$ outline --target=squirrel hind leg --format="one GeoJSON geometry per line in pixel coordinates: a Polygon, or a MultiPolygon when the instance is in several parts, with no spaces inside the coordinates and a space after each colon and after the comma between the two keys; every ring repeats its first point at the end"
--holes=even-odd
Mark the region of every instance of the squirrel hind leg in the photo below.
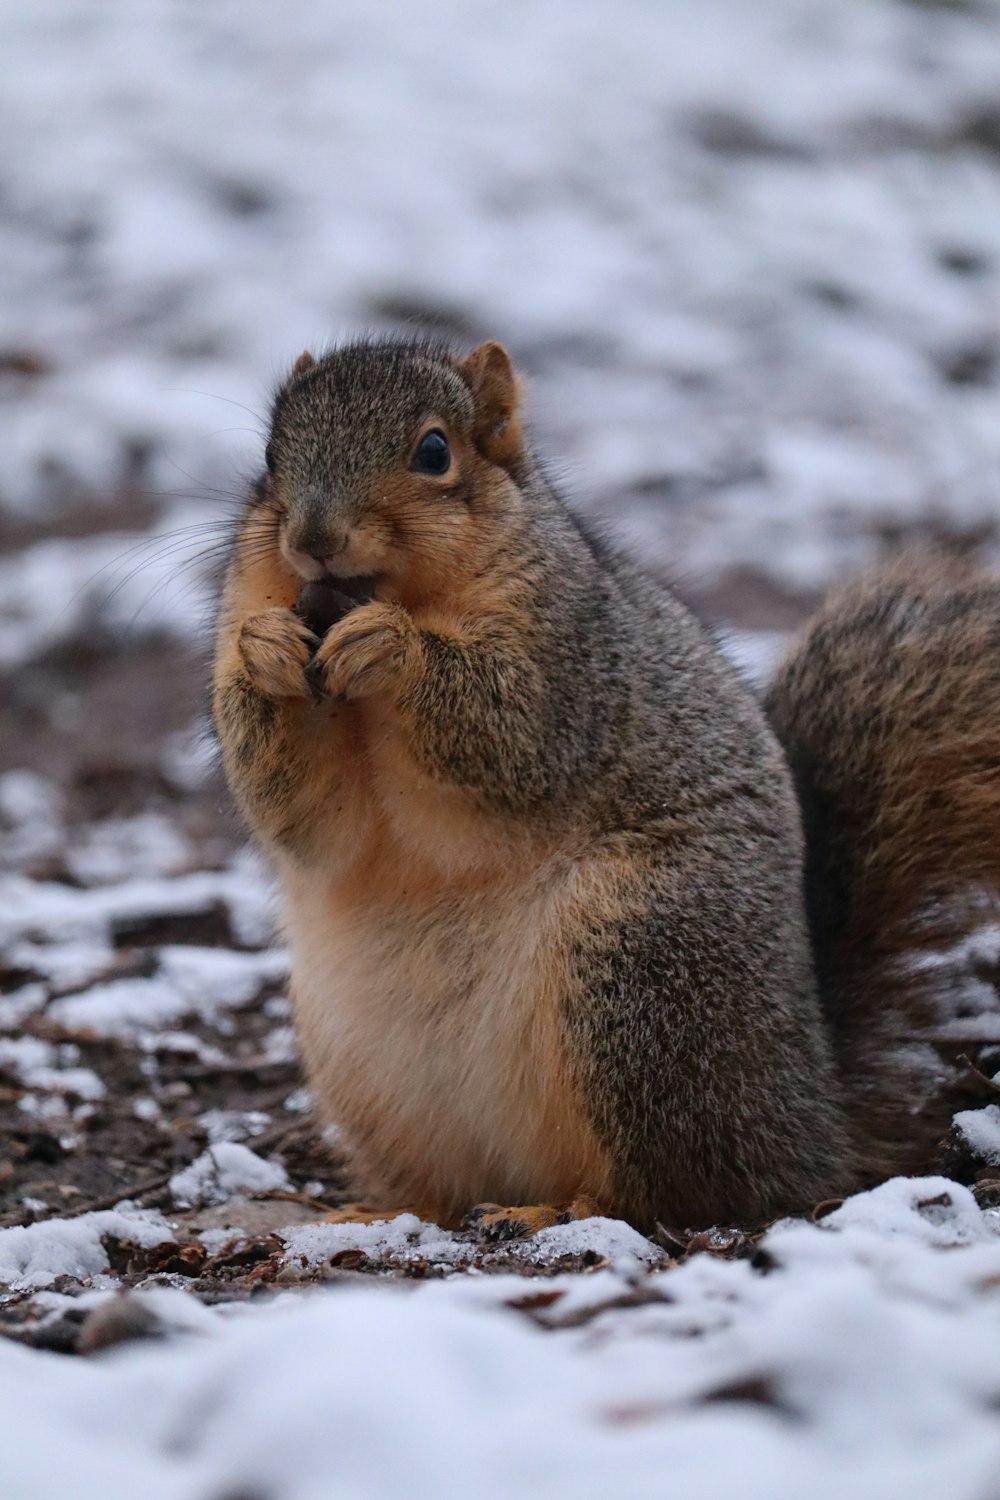
{"type": "Polygon", "coordinates": [[[529,1205],[503,1206],[493,1203],[479,1204],[466,1215],[462,1226],[475,1230],[488,1243],[492,1244],[527,1238],[541,1230],[601,1214],[601,1208],[586,1197],[580,1197],[565,1205],[529,1205]]]}

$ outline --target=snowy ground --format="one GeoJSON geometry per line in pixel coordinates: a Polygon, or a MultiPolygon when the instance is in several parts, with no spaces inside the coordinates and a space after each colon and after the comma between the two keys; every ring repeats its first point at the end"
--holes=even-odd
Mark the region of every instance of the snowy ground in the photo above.
{"type": "Polygon", "coordinates": [[[500,336],[528,375],[535,429],[569,488],[690,596],[758,673],[828,580],[902,540],[933,538],[1000,557],[1000,12],[998,0],[554,0],[549,3],[418,0],[396,9],[353,0],[219,0],[193,8],[181,0],[6,0],[0,212],[0,1328],[0,1486],[4,1499],[315,1500],[328,1496],[669,1495],[997,1500],[1000,1495],[1000,1103],[963,1116],[943,1164],[953,1177],[891,1183],[809,1223],[644,1240],[625,1226],[592,1220],[505,1245],[404,1220],[385,1229],[317,1223],[344,1196],[334,1137],[317,1129],[298,1070],[265,874],[245,851],[199,729],[205,681],[200,656],[221,530],[258,445],[271,382],[298,352],[363,328],[423,322],[461,341],[500,336]]]}

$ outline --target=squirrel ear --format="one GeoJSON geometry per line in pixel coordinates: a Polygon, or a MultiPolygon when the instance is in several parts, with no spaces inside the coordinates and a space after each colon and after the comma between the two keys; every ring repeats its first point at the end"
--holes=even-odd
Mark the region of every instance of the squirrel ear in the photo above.
{"type": "Polygon", "coordinates": [[[298,356],[293,365],[292,370],[292,377],[296,377],[303,374],[313,367],[316,363],[315,359],[309,351],[305,350],[298,356]]]}
{"type": "Polygon", "coordinates": [[[499,466],[509,467],[522,451],[522,436],[518,413],[518,383],[507,351],[498,342],[488,341],[477,346],[462,364],[462,371],[475,396],[477,409],[474,433],[476,443],[485,457],[499,466]]]}

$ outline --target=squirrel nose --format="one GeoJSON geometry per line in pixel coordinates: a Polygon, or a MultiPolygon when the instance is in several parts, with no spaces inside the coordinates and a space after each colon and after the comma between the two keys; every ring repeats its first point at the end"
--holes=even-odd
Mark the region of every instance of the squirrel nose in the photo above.
{"type": "Polygon", "coordinates": [[[312,550],[310,554],[319,562],[324,563],[343,554],[347,549],[349,539],[347,533],[341,533],[334,536],[328,537],[321,549],[312,550]]]}
{"type": "Polygon", "coordinates": [[[296,534],[289,534],[288,541],[292,549],[305,555],[321,564],[340,555],[347,549],[349,539],[347,531],[333,533],[306,527],[296,534]]]}

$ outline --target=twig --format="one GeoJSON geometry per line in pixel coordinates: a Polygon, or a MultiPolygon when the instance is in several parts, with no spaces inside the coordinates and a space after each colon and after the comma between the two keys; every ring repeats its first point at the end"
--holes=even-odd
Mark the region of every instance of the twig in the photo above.
{"type": "Polygon", "coordinates": [[[5,1227],[22,1226],[27,1223],[42,1222],[55,1218],[72,1219],[89,1213],[102,1211],[113,1208],[120,1202],[138,1200],[166,1187],[175,1172],[171,1171],[132,1187],[124,1187],[100,1198],[90,1200],[71,1209],[56,1209],[44,1215],[35,1214],[33,1210],[23,1210],[20,1214],[4,1216],[0,1222],[5,1227]]]}
{"type": "Polygon", "coordinates": [[[996,1093],[1000,1093],[1000,1084],[993,1078],[987,1075],[970,1059],[968,1055],[963,1053],[958,1055],[956,1060],[964,1065],[980,1083],[988,1087],[996,1093]]]}
{"type": "Polygon", "coordinates": [[[292,1190],[273,1189],[269,1190],[252,1191],[247,1194],[248,1199],[252,1201],[277,1201],[294,1203],[323,1210],[335,1211],[339,1206],[322,1197],[310,1195],[306,1193],[292,1190]]]}

